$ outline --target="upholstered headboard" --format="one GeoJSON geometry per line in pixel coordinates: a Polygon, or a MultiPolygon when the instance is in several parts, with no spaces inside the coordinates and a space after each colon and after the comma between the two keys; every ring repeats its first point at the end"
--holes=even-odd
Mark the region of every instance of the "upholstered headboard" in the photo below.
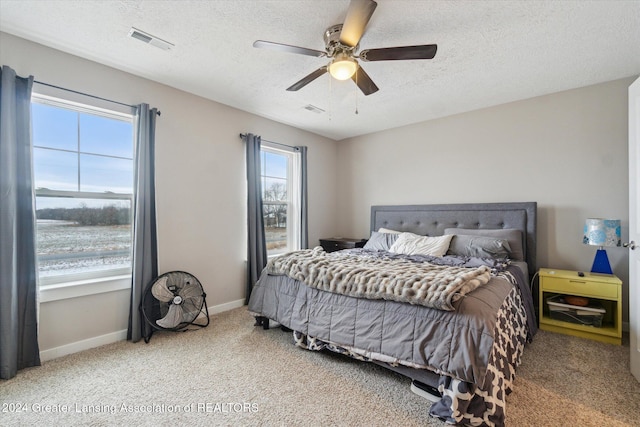
{"type": "Polygon", "coordinates": [[[381,227],[401,231],[412,232],[417,234],[433,236],[442,235],[446,228],[491,229],[517,229],[522,230],[524,255],[530,272],[537,272],[536,259],[536,240],[537,202],[520,202],[516,203],[484,203],[462,204],[408,205],[386,206],[371,206],[371,231],[376,231],[381,227]]]}

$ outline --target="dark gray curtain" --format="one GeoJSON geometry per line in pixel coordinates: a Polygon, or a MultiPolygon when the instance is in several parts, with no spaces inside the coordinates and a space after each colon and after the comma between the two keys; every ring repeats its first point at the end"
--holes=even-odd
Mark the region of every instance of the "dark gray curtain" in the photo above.
{"type": "Polygon", "coordinates": [[[248,201],[247,202],[248,210],[247,214],[248,222],[247,232],[248,236],[247,247],[248,251],[247,260],[247,267],[246,290],[245,304],[248,304],[253,287],[259,278],[261,273],[267,262],[267,254],[263,215],[260,154],[261,144],[261,137],[251,134],[247,134],[242,136],[246,146],[246,164],[248,201]]]}
{"type": "Polygon", "coordinates": [[[301,249],[306,249],[309,247],[308,238],[308,195],[307,184],[307,146],[298,146],[294,149],[298,151],[301,157],[300,162],[301,167],[300,169],[301,179],[300,210],[301,208],[300,229],[301,236],[300,239],[301,249]]]}
{"type": "Polygon", "coordinates": [[[155,128],[157,112],[156,108],[150,109],[147,104],[141,104],[136,108],[135,129],[135,160],[134,197],[132,282],[127,339],[137,343],[142,337],[150,336],[150,328],[142,318],[139,308],[146,286],[158,276],[157,257],[157,231],[156,226],[154,146],[155,142],[155,128]]]}
{"type": "Polygon", "coordinates": [[[33,185],[30,105],[33,77],[24,78],[16,76],[15,70],[4,65],[0,71],[0,293],[0,379],[9,379],[15,376],[20,369],[40,365],[39,351],[37,335],[37,270],[35,240],[35,209],[33,185]]]}

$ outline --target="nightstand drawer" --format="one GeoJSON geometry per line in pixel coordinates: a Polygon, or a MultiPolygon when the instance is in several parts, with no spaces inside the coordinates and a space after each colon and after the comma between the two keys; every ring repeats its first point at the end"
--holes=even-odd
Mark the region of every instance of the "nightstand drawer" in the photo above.
{"type": "Polygon", "coordinates": [[[547,277],[542,277],[542,287],[544,291],[565,294],[588,296],[598,298],[617,299],[619,286],[607,283],[600,282],[596,282],[589,280],[580,280],[583,278],[570,279],[547,277]]]}
{"type": "Polygon", "coordinates": [[[366,242],[366,239],[338,238],[327,238],[325,239],[320,239],[320,244],[326,252],[331,252],[345,249],[362,248],[366,242]]]}
{"type": "Polygon", "coordinates": [[[355,248],[355,243],[353,242],[343,242],[333,241],[327,240],[329,241],[322,241],[322,245],[325,249],[326,251],[337,250],[353,248],[355,248]]]}

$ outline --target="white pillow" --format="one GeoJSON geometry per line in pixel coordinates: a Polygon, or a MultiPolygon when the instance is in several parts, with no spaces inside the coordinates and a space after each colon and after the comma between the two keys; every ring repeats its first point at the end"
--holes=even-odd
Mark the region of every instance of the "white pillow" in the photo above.
{"type": "Polygon", "coordinates": [[[428,255],[440,257],[445,255],[449,247],[453,235],[446,235],[434,237],[426,236],[421,236],[411,233],[401,233],[396,241],[389,250],[390,252],[411,255],[428,255]]]}
{"type": "Polygon", "coordinates": [[[401,234],[402,232],[394,230],[384,228],[380,228],[378,231],[379,233],[396,234],[401,234]]]}

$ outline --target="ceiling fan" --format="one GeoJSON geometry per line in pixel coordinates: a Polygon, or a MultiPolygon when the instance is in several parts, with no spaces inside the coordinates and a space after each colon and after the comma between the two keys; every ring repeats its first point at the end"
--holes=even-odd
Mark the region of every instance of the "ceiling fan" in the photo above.
{"type": "Polygon", "coordinates": [[[357,53],[360,40],[371,17],[377,6],[376,2],[372,0],[351,0],[344,23],[331,26],[324,32],[325,51],[260,40],[254,42],[253,47],[318,57],[324,57],[331,58],[330,63],[319,68],[292,85],[286,90],[295,92],[328,72],[335,78],[339,80],[346,80],[351,78],[365,95],[375,93],[379,89],[359,64],[357,60],[368,62],[375,61],[398,60],[431,59],[435,56],[437,49],[437,44],[370,49],[366,49],[357,53]]]}

